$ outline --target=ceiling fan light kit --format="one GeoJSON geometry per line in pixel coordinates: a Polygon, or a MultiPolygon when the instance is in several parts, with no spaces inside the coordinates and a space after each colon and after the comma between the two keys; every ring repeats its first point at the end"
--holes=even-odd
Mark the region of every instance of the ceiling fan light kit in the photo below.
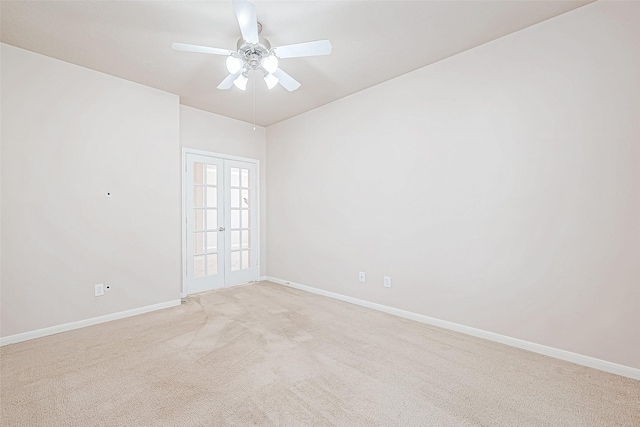
{"type": "Polygon", "coordinates": [[[229,89],[234,86],[241,90],[246,90],[249,74],[253,71],[259,71],[269,90],[279,84],[289,91],[297,90],[301,85],[279,67],[279,59],[324,55],[330,54],[332,47],[328,39],[301,43],[272,48],[270,42],[259,35],[263,27],[257,20],[255,4],[247,0],[233,0],[233,5],[242,36],[238,42],[237,51],[178,43],[172,43],[172,49],[184,51],[228,56],[225,63],[229,75],[216,88],[224,90],[229,89]]]}
{"type": "Polygon", "coordinates": [[[279,79],[272,74],[268,73],[264,74],[264,79],[267,85],[268,89],[271,89],[277,85],[279,81],[279,79]]]}
{"type": "Polygon", "coordinates": [[[243,68],[243,62],[239,57],[232,55],[231,55],[227,57],[226,62],[226,67],[230,74],[235,74],[240,70],[243,68]]]}
{"type": "Polygon", "coordinates": [[[242,73],[234,80],[233,84],[239,89],[245,91],[246,89],[248,80],[248,76],[243,73],[242,73]]]}
{"type": "Polygon", "coordinates": [[[278,58],[274,55],[276,54],[270,54],[269,56],[262,58],[261,63],[262,67],[270,74],[274,73],[278,68],[278,58]]]}

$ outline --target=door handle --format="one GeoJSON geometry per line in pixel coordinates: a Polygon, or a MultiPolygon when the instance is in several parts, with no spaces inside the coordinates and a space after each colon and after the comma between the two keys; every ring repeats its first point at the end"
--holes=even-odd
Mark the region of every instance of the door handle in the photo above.
{"type": "Polygon", "coordinates": [[[219,227],[218,231],[219,230],[221,232],[225,231],[225,228],[223,227],[219,227]]]}

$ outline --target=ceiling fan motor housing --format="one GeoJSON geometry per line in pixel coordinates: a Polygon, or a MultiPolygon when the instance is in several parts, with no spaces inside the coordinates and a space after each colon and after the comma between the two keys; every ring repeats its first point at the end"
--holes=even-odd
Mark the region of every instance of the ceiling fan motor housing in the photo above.
{"type": "Polygon", "coordinates": [[[251,44],[240,38],[237,43],[238,55],[246,65],[247,71],[252,70],[257,70],[261,69],[261,60],[271,54],[271,45],[269,41],[263,37],[259,37],[259,44],[251,44]]]}

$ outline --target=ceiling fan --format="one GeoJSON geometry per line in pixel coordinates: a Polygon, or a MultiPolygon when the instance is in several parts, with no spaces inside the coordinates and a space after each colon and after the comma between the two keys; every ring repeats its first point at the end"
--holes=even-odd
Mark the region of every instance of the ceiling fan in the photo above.
{"type": "Polygon", "coordinates": [[[332,47],[329,40],[322,40],[293,44],[277,47],[271,47],[269,41],[259,35],[263,26],[257,21],[256,8],[255,4],[247,0],[233,0],[233,5],[242,36],[237,43],[237,50],[232,50],[178,43],[173,43],[171,48],[181,51],[204,53],[227,56],[226,67],[230,74],[216,87],[220,89],[230,89],[233,85],[242,90],[246,90],[250,71],[261,72],[268,88],[272,89],[278,83],[290,92],[300,88],[300,83],[279,68],[279,59],[324,55],[331,54],[332,47]]]}

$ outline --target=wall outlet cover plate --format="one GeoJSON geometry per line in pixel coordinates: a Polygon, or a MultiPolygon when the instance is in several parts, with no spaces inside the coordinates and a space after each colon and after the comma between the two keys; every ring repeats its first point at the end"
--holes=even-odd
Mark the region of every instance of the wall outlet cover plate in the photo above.
{"type": "Polygon", "coordinates": [[[104,294],[104,284],[98,284],[96,285],[95,286],[95,291],[94,295],[97,297],[98,296],[103,296],[104,294]]]}

